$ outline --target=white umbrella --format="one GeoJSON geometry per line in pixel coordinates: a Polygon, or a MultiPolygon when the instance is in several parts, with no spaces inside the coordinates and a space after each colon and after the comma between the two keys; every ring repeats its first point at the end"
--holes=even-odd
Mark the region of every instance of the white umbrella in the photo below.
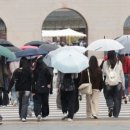
{"type": "Polygon", "coordinates": [[[96,51],[106,51],[115,50],[119,50],[124,48],[125,47],[118,42],[118,41],[111,39],[99,39],[101,40],[97,40],[93,42],[89,45],[88,44],[87,50],[96,51]]]}
{"type": "Polygon", "coordinates": [[[56,69],[62,72],[63,73],[79,73],[88,67],[88,58],[81,53],[77,52],[79,51],[71,50],[63,50],[59,52],[54,56],[52,58],[52,66],[56,69]]]}
{"type": "Polygon", "coordinates": [[[122,54],[130,54],[130,35],[124,35],[120,37],[116,39],[116,40],[122,44],[125,48],[121,50],[119,50],[119,53],[122,54]]]}
{"type": "Polygon", "coordinates": [[[45,56],[43,60],[46,64],[47,66],[52,67],[51,60],[53,56],[54,56],[61,51],[66,50],[71,50],[69,51],[73,50],[72,51],[74,50],[80,53],[84,53],[86,50],[86,48],[85,47],[77,46],[63,46],[65,47],[61,47],[55,50],[50,52],[45,56]]]}

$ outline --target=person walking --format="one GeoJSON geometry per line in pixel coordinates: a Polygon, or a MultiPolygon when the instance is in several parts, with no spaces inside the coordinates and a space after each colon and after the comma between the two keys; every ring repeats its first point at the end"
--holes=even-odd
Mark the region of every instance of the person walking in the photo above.
{"type": "Polygon", "coordinates": [[[130,62],[129,64],[130,57],[129,59],[128,54],[125,55],[121,54],[123,55],[119,54],[118,57],[121,62],[123,66],[123,70],[125,78],[125,86],[124,99],[125,104],[127,104],[128,100],[129,100],[128,95],[129,95],[128,88],[129,79],[130,69],[130,62]]]}
{"type": "Polygon", "coordinates": [[[34,77],[33,82],[34,82],[33,85],[33,92],[34,109],[35,116],[36,116],[38,121],[40,121],[42,116],[42,118],[44,118],[49,115],[49,96],[51,84],[52,76],[48,68],[43,61],[43,57],[41,56],[37,58],[36,63],[35,70],[34,68],[33,75],[33,79],[34,77]]]}
{"type": "Polygon", "coordinates": [[[18,67],[13,73],[11,80],[9,84],[9,88],[8,91],[9,93],[11,89],[14,85],[15,83],[15,89],[18,93],[19,107],[19,115],[20,119],[24,122],[26,121],[28,106],[29,96],[31,91],[32,77],[32,73],[30,68],[29,63],[27,59],[28,58],[22,57],[20,61],[19,69],[18,67]]]}
{"type": "Polygon", "coordinates": [[[75,86],[74,79],[76,79],[78,75],[77,74],[73,74],[69,73],[65,74],[59,71],[58,74],[57,82],[58,90],[59,92],[60,90],[60,95],[61,105],[62,111],[64,116],[63,116],[62,120],[68,119],[68,121],[72,121],[74,116],[74,113],[77,112],[77,107],[75,111],[75,105],[76,93],[75,89],[76,90],[75,86]]]}
{"type": "Polygon", "coordinates": [[[98,67],[98,62],[96,57],[95,56],[91,56],[89,62],[89,67],[82,72],[81,75],[81,79],[80,84],[84,83],[88,83],[89,81],[89,77],[90,79],[90,81],[92,85],[92,93],[91,95],[89,94],[86,95],[86,100],[87,104],[86,102],[87,106],[86,107],[87,117],[90,118],[98,119],[98,108],[99,100],[100,92],[102,89],[103,78],[102,77],[102,72],[99,66],[98,67]],[[89,72],[89,76],[88,74],[89,72]]]}
{"type": "Polygon", "coordinates": [[[109,117],[114,116],[116,118],[118,118],[121,108],[121,101],[122,97],[121,92],[122,94],[122,89],[124,89],[125,85],[124,79],[124,75],[121,61],[117,59],[115,51],[108,51],[107,57],[108,57],[107,61],[104,62],[103,67],[103,75],[106,77],[105,82],[104,90],[104,94],[106,101],[108,109],[108,115],[109,117]]]}

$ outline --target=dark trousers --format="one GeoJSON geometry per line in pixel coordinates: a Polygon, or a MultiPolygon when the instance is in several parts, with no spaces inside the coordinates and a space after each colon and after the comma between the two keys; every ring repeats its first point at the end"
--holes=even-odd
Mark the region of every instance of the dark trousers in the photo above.
{"type": "Polygon", "coordinates": [[[107,104],[109,110],[112,109],[113,111],[113,115],[114,117],[118,117],[121,109],[121,101],[122,97],[121,99],[122,86],[123,85],[119,84],[115,86],[112,86],[106,85],[104,89],[104,95],[106,100],[106,104],[107,104]]]}
{"type": "Polygon", "coordinates": [[[5,105],[9,104],[9,99],[8,94],[4,88],[0,88],[0,105],[5,105]]]}
{"type": "Polygon", "coordinates": [[[42,117],[45,117],[49,115],[49,93],[37,93],[33,96],[34,106],[34,111],[36,118],[38,115],[42,115],[42,117]]]}
{"type": "Polygon", "coordinates": [[[61,89],[61,101],[62,111],[63,113],[67,113],[68,111],[68,118],[69,118],[73,119],[74,113],[75,99],[75,91],[62,91],[61,89]]]}

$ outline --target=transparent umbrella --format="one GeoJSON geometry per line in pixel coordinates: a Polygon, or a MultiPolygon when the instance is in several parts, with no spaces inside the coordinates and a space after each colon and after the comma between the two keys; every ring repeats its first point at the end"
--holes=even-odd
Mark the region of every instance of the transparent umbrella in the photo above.
{"type": "Polygon", "coordinates": [[[51,61],[52,63],[52,67],[53,67],[58,70],[64,73],[79,73],[88,67],[88,58],[81,53],[78,52],[78,51],[70,49],[71,50],[63,50],[59,52],[53,56],[51,61]]]}

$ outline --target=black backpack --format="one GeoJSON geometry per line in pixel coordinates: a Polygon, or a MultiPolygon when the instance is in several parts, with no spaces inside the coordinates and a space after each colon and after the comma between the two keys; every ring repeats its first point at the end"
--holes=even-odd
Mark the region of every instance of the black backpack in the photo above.
{"type": "Polygon", "coordinates": [[[66,91],[71,91],[75,90],[74,79],[73,81],[72,74],[64,74],[63,79],[61,85],[61,90],[66,91]]]}

